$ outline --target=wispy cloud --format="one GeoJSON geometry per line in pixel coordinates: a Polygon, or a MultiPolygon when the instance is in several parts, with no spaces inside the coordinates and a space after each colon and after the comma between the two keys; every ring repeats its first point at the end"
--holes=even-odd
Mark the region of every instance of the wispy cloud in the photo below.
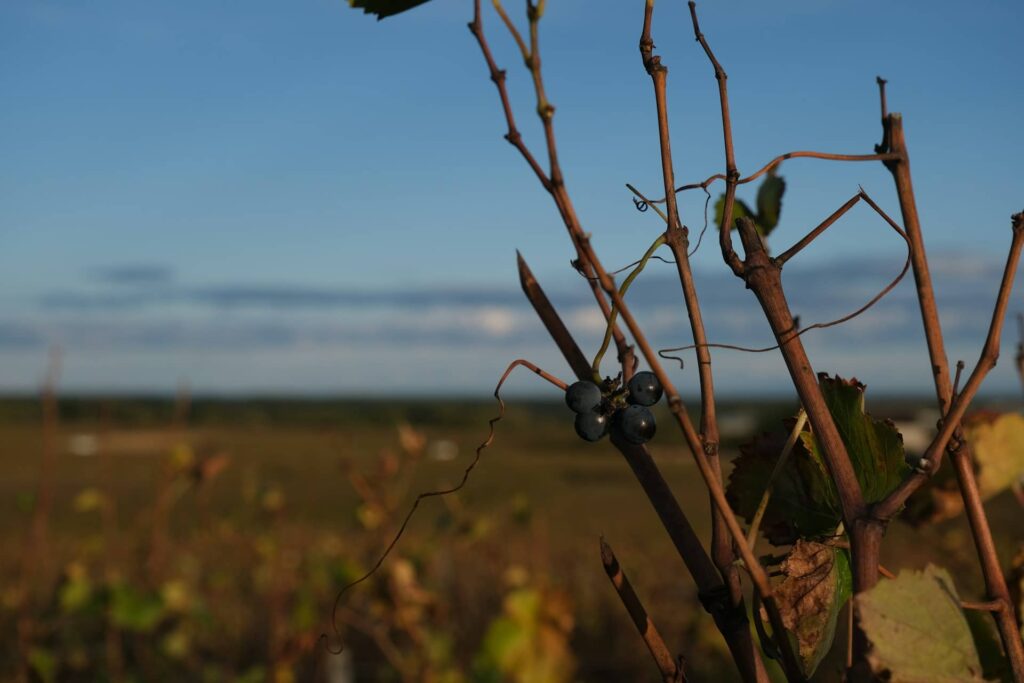
{"type": "MultiPolygon", "coordinates": [[[[241,353],[269,355],[284,366],[301,358],[305,368],[318,357],[349,358],[333,370],[342,390],[369,365],[387,368],[410,365],[412,359],[425,357],[456,370],[431,374],[430,387],[418,387],[419,375],[406,378],[409,390],[450,390],[491,384],[490,370],[474,380],[468,367],[489,367],[507,357],[526,356],[560,364],[537,319],[516,286],[431,286],[379,289],[273,284],[220,283],[199,285],[178,282],[167,268],[132,266],[93,270],[82,288],[48,293],[35,313],[0,319],[0,359],[59,344],[71,358],[110,358],[112,354],[157,354],[169,364],[241,353]]],[[[909,274],[906,281],[866,314],[837,328],[809,332],[805,339],[818,367],[874,377],[877,387],[926,389],[927,373],[917,373],[923,347],[917,305],[909,274]]],[[[787,267],[783,277],[794,309],[804,326],[844,316],[864,304],[900,271],[902,257],[895,255],[876,262],[833,262],[811,268],[787,267]]],[[[932,261],[949,353],[975,353],[985,333],[1002,266],[998,257],[934,255],[932,261]]],[[[697,284],[711,342],[757,347],[771,345],[771,333],[754,297],[730,273],[698,271],[697,284]]],[[[692,343],[677,280],[667,267],[649,269],[628,294],[636,315],[658,348],[692,343]]],[[[784,390],[788,386],[776,353],[751,355],[723,350],[716,366],[717,383],[726,389],[739,386],[784,390]]],[[[605,326],[584,282],[562,279],[547,292],[585,349],[595,349],[605,326]]],[[[253,365],[246,386],[265,375],[269,384],[282,381],[276,370],[253,365]]]]}
{"type": "Polygon", "coordinates": [[[38,302],[43,309],[66,311],[149,310],[172,304],[180,304],[226,310],[253,310],[365,308],[385,306],[401,308],[418,308],[434,306],[459,306],[464,307],[501,306],[521,303],[521,294],[508,288],[480,287],[424,287],[388,290],[376,290],[336,287],[323,287],[286,284],[258,284],[236,283],[187,287],[183,286],[164,286],[162,281],[133,280],[126,278],[117,282],[118,288],[62,290],[45,293],[38,302]]]}
{"type": "Polygon", "coordinates": [[[165,265],[145,263],[137,264],[123,264],[97,267],[89,270],[90,279],[99,283],[117,286],[157,286],[169,284],[175,278],[173,269],[165,265]]]}

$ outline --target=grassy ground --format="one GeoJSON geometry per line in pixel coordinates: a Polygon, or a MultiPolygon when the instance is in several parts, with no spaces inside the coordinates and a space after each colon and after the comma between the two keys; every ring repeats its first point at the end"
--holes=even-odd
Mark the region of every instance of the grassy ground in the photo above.
{"type": "MultiPolygon", "coordinates": [[[[63,400],[59,425],[50,432],[56,456],[47,538],[27,580],[24,568],[44,445],[37,405],[13,400],[0,403],[0,572],[5,586],[0,678],[17,675],[21,654],[34,653],[33,675],[61,680],[148,680],[165,674],[205,680],[297,680],[328,675],[314,653],[336,589],[367,567],[384,548],[416,492],[456,483],[485,435],[494,405],[450,402],[195,402],[175,428],[173,402],[63,400]],[[427,439],[417,457],[401,447],[397,425],[408,424],[427,439]],[[124,611],[127,590],[154,598],[153,615],[124,611]],[[168,586],[191,596],[186,610],[168,586]]],[[[382,575],[352,591],[342,605],[356,680],[401,680],[438,680],[521,680],[564,673],[564,680],[654,680],[647,656],[600,568],[597,539],[606,536],[671,647],[687,654],[694,673],[728,681],[732,674],[719,642],[696,603],[692,583],[622,458],[606,443],[591,447],[576,438],[563,405],[513,404],[465,489],[447,500],[426,499],[382,575]],[[510,651],[536,664],[526,673],[500,664],[510,651]],[[414,591],[395,577],[406,564],[414,574],[414,591]],[[551,612],[522,614],[532,595],[551,612]],[[498,642],[507,624],[514,623],[520,641],[498,642]]],[[[964,521],[954,520],[916,532],[896,523],[889,532],[882,561],[892,570],[934,561],[952,570],[965,597],[979,595],[981,586],[964,521]]],[[[651,449],[696,529],[707,529],[708,502],[695,468],[664,420],[651,449]]],[[[988,505],[1004,559],[1020,541],[1019,508],[1006,496],[988,505]]],[[[725,413],[753,415],[751,429],[770,424],[791,408],[783,403],[726,407],[725,413]]],[[[882,410],[909,410],[895,402],[882,410]]]]}

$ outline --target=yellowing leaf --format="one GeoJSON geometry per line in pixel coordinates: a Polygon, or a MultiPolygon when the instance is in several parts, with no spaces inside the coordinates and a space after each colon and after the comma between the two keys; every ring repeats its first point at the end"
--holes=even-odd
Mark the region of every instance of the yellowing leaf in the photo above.
{"type": "Polygon", "coordinates": [[[179,442],[172,447],[170,455],[170,461],[173,468],[179,472],[183,472],[191,468],[196,459],[195,454],[191,446],[187,443],[183,442],[179,442]]]}
{"type": "Polygon", "coordinates": [[[1017,413],[1005,413],[990,421],[975,421],[965,425],[965,433],[971,446],[977,469],[977,479],[982,499],[987,499],[1008,488],[1024,476],[1024,416],[1017,413]]]}
{"type": "Polygon", "coordinates": [[[575,661],[568,641],[575,622],[566,595],[557,591],[531,587],[513,589],[504,599],[504,614],[491,623],[485,636],[480,655],[475,665],[478,676],[484,680],[500,680],[518,683],[532,683],[542,681],[553,683],[567,683],[573,679],[575,661]]]}
{"type": "Polygon", "coordinates": [[[193,603],[193,597],[190,589],[187,583],[180,579],[171,579],[163,584],[160,590],[161,598],[168,611],[183,613],[188,611],[191,607],[193,603]]]}
{"type": "Polygon", "coordinates": [[[79,492],[75,497],[73,502],[73,506],[76,511],[84,513],[100,509],[105,505],[106,499],[103,493],[97,489],[93,488],[88,488],[79,492]]]}
{"type": "Polygon", "coordinates": [[[411,425],[403,423],[398,426],[399,442],[404,453],[411,457],[419,457],[423,452],[426,446],[427,440],[426,435],[412,427],[411,425]]]}
{"type": "Polygon", "coordinates": [[[961,683],[982,681],[979,657],[966,619],[960,607],[960,601],[951,577],[946,570],[930,565],[923,571],[903,570],[894,580],[883,580],[872,589],[856,596],[855,603],[861,626],[873,645],[867,658],[877,676],[888,670],[890,683],[961,683]]]}
{"type": "MultiPolygon", "coordinates": [[[[963,431],[972,453],[981,500],[986,501],[1011,487],[1024,478],[1024,415],[1016,413],[998,413],[982,411],[970,415],[962,422],[963,431]]],[[[909,501],[903,518],[912,524],[932,523],[955,517],[963,511],[963,502],[956,479],[948,465],[944,465],[932,479],[909,501]]]]}

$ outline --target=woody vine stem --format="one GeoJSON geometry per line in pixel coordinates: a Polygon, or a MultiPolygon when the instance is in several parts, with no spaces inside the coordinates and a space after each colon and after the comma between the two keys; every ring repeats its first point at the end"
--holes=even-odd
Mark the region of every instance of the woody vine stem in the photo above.
{"type": "MultiPolygon", "coordinates": [[[[1002,328],[1024,239],[1024,213],[1012,216],[1012,239],[983,352],[961,391],[953,392],[911,180],[909,158],[900,115],[888,113],[883,79],[879,79],[884,141],[871,154],[856,155],[803,151],[781,154],[745,178],[736,166],[726,73],[700,29],[694,1],[689,3],[693,34],[713,67],[720,101],[725,169],[702,182],[675,186],[666,88],[668,68],[654,52],[652,33],[654,0],[646,0],[639,46],[643,66],[652,81],[656,108],[664,197],[644,204],[664,204],[664,229],[620,288],[602,264],[576,214],[560,168],[554,129],[555,109],[546,94],[541,66],[538,25],[545,8],[544,0],[526,0],[528,31],[522,35],[499,1],[493,0],[497,13],[519,49],[532,82],[547,155],[546,169],[520,135],[505,83],[506,75],[496,64],[484,33],[479,0],[474,1],[474,18],[470,24],[498,93],[507,126],[506,140],[515,147],[554,202],[577,253],[576,264],[587,280],[607,323],[606,338],[592,364],[587,361],[521,256],[519,264],[522,288],[579,379],[600,378],[601,358],[613,339],[625,381],[635,370],[636,354],[627,333],[664,388],[668,406],[707,487],[713,519],[710,555],[700,542],[646,449],[613,437],[613,442],[634,472],[698,587],[701,601],[716,621],[744,681],[768,681],[762,656],[751,637],[738,566],[746,571],[773,630],[766,650],[777,656],[789,680],[805,678],[784,628],[772,586],[743,529],[726,500],[721,474],[711,355],[689,257],[689,232],[681,220],[675,194],[725,180],[725,191],[720,246],[724,263],[754,293],[770,326],[838,494],[843,525],[849,537],[855,594],[871,589],[878,581],[881,543],[888,523],[937,469],[945,452],[951,455],[986,584],[988,609],[994,616],[1015,681],[1024,681],[1024,649],[975,478],[970,451],[960,431],[960,421],[997,358],[1002,328]],[[879,503],[866,501],[846,448],[827,405],[789,307],[781,276],[783,265],[824,232],[861,198],[907,240],[935,386],[944,421],[917,469],[879,503]],[[741,217],[734,222],[743,248],[743,258],[734,249],[732,237],[737,187],[766,174],[785,160],[798,158],[848,162],[882,162],[893,174],[903,220],[903,229],[862,191],[779,257],[770,257],[752,219],[741,217]],[[629,285],[658,247],[665,245],[672,250],[694,343],[701,390],[700,425],[694,426],[679,394],[624,298],[629,285]]],[[[673,658],[617,566],[607,545],[604,563],[626,603],[665,680],[683,680],[682,662],[673,658]]],[[[870,643],[855,624],[852,666],[863,666],[870,643]]]]}

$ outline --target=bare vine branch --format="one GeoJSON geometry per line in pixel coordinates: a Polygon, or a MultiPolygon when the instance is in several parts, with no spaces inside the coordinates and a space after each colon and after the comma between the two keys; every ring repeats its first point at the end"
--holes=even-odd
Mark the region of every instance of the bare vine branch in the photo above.
{"type": "MultiPolygon", "coordinates": [[[[613,445],[621,452],[647,497],[697,586],[699,598],[716,623],[737,663],[750,661],[748,653],[751,641],[745,610],[735,611],[730,601],[730,592],[726,588],[720,575],[655,462],[645,447],[617,440],[613,436],[613,445]]],[[[581,351],[577,358],[578,347],[540,286],[533,277],[525,261],[521,260],[520,277],[523,288],[531,304],[548,329],[554,341],[571,366],[578,367],[577,373],[578,379],[589,379],[590,367],[581,351]]],[[[745,680],[763,681],[763,666],[749,669],[752,675],[746,675],[745,680]]]]}
{"type": "Polygon", "coordinates": [[[643,639],[666,683],[682,683],[687,680],[682,667],[677,666],[661,635],[641,602],[623,571],[610,545],[601,537],[600,542],[600,550],[603,567],[638,632],[643,639]]]}
{"type": "MultiPolygon", "coordinates": [[[[491,80],[497,88],[508,130],[504,138],[518,150],[547,192],[552,195],[565,222],[577,222],[572,205],[567,203],[567,194],[564,200],[560,198],[564,195],[560,170],[557,163],[557,154],[550,154],[552,165],[550,175],[544,171],[525,143],[515,123],[515,118],[505,82],[506,72],[498,68],[484,33],[480,0],[474,0],[474,18],[468,25],[470,31],[476,39],[488,68],[491,80]]],[[[606,320],[611,316],[611,308],[596,280],[593,269],[577,248],[580,267],[591,283],[591,290],[606,320]]],[[[635,363],[633,352],[619,328],[615,325],[613,334],[624,374],[628,377],[635,363]]],[[[546,139],[553,138],[553,131],[549,132],[554,110],[549,104],[544,115],[546,139]]],[[[532,56],[527,65],[532,70],[534,63],[539,69],[539,56],[532,56]]],[[[510,31],[522,41],[513,23],[509,20],[510,31]]],[[[537,92],[543,93],[542,85],[537,92]]]]}
{"type": "MultiPolygon", "coordinates": [[[[659,212],[666,224],[665,238],[673,253],[693,337],[697,343],[706,343],[707,339],[701,310],[689,258],[688,230],[682,224],[674,191],[675,180],[669,126],[666,86],[668,69],[653,51],[654,43],[651,33],[654,2],[650,0],[645,5],[643,26],[639,47],[644,68],[652,80],[655,98],[663,187],[666,197],[666,214],[659,212]]],[[[697,353],[701,400],[700,437],[709,468],[720,487],[722,480],[719,453],[719,436],[710,350],[705,346],[697,353]]],[[[735,560],[736,556],[724,512],[716,505],[712,494],[710,502],[712,522],[712,556],[729,592],[732,610],[738,615],[745,615],[745,604],[735,560]]],[[[748,632],[742,659],[737,662],[746,675],[762,679],[767,676],[761,659],[748,632]]],[[[801,677],[802,673],[792,648],[782,631],[777,631],[783,666],[790,676],[801,677]]],[[[774,600],[765,597],[769,612],[776,627],[779,622],[774,600]]],[[[646,201],[633,187],[629,186],[632,191],[646,201]]]]}
{"type": "MultiPolygon", "coordinates": [[[[878,78],[881,106],[884,114],[882,143],[876,147],[876,152],[897,154],[897,159],[885,164],[893,177],[903,217],[903,222],[912,243],[912,263],[931,369],[940,410],[946,411],[953,401],[948,364],[910,171],[910,161],[901,115],[888,113],[885,95],[885,79],[878,78]]],[[[1015,680],[1024,682],[1024,643],[1020,637],[1016,612],[996,550],[989,523],[982,504],[969,445],[964,440],[959,425],[955,424],[948,450],[954,467],[989,597],[1001,601],[1004,607],[994,614],[996,622],[1015,680]]],[[[931,472],[936,471],[943,454],[939,451],[933,455],[931,472]]],[[[908,488],[921,487],[924,477],[914,477],[908,488]]],[[[1021,214],[1013,216],[1015,235],[1021,214]]],[[[903,491],[899,494],[904,500],[910,495],[903,491]]],[[[897,511],[890,503],[891,515],[897,511]]]]}

